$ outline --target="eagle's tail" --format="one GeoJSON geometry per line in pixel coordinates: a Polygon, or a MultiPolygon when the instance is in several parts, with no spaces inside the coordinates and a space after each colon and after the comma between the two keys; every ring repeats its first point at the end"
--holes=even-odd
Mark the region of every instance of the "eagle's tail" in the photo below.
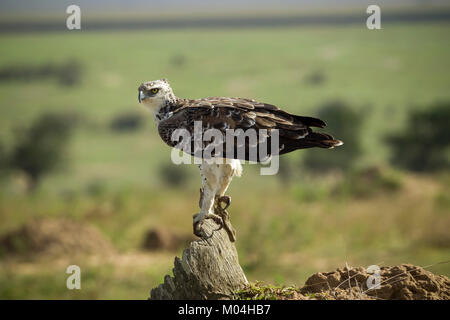
{"type": "Polygon", "coordinates": [[[308,127],[308,134],[303,138],[298,140],[297,144],[297,148],[308,148],[315,147],[326,148],[330,149],[343,144],[342,140],[335,139],[330,135],[323,133],[318,132],[314,132],[310,127],[316,127],[323,128],[326,126],[325,122],[318,118],[293,115],[296,120],[308,127]]]}
{"type": "Polygon", "coordinates": [[[330,135],[324,133],[312,132],[311,131],[304,139],[303,143],[308,144],[306,145],[311,145],[311,147],[316,147],[332,149],[332,148],[343,145],[343,143],[341,140],[335,139],[330,135]]]}
{"type": "Polygon", "coordinates": [[[280,138],[280,146],[283,146],[279,154],[283,154],[291,152],[298,149],[314,148],[315,147],[330,149],[343,144],[342,140],[335,139],[330,135],[324,133],[314,132],[310,129],[308,134],[304,138],[296,139],[287,139],[283,137],[280,138]]]}

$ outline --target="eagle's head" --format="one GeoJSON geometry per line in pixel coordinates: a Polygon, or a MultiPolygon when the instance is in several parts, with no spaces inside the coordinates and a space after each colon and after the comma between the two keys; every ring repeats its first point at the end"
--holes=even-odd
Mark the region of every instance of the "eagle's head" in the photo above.
{"type": "Polygon", "coordinates": [[[169,102],[172,102],[176,100],[176,98],[173,92],[167,79],[160,79],[162,80],[157,80],[145,82],[140,85],[138,89],[138,101],[146,106],[151,110],[156,113],[169,102]]]}

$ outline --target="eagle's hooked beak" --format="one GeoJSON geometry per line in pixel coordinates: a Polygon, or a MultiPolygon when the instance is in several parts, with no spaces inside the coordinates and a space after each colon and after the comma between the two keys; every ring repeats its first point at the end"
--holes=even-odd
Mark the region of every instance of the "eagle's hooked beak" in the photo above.
{"type": "Polygon", "coordinates": [[[143,100],[147,97],[141,89],[138,93],[138,100],[140,104],[142,101],[143,100]]]}

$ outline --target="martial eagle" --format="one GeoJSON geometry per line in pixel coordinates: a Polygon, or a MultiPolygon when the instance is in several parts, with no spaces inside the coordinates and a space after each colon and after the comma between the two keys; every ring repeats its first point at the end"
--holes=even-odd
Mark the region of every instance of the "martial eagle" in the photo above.
{"type": "MultiPolygon", "coordinates": [[[[160,136],[165,143],[172,147],[178,147],[177,142],[171,137],[176,129],[185,129],[194,136],[194,124],[200,122],[202,131],[213,128],[225,134],[231,129],[243,132],[250,130],[257,130],[266,132],[264,137],[253,142],[245,138],[241,144],[234,143],[232,149],[227,148],[226,143],[232,144],[227,139],[219,140],[223,146],[222,153],[214,155],[222,161],[212,162],[202,158],[199,168],[202,179],[202,187],[200,191],[200,213],[194,215],[193,221],[194,233],[202,237],[201,226],[202,221],[207,218],[213,219],[228,232],[231,241],[235,241],[235,230],[230,226],[227,210],[231,200],[225,193],[231,181],[233,176],[240,176],[242,172],[241,160],[253,160],[257,162],[264,161],[258,155],[256,159],[248,159],[252,148],[261,148],[263,142],[268,146],[274,132],[278,140],[277,150],[268,149],[268,155],[281,155],[299,149],[317,147],[330,149],[343,144],[340,140],[335,139],[330,135],[313,131],[311,127],[324,128],[325,124],[322,120],[315,118],[295,115],[282,110],[273,105],[246,98],[216,97],[210,97],[198,99],[185,99],[176,97],[167,79],[143,82],[138,89],[138,100],[146,106],[153,112],[160,136]],[[236,152],[239,148],[243,149],[243,153],[236,152]]],[[[195,152],[194,141],[191,141],[193,147],[188,149],[188,153],[194,156],[199,156],[195,152]]],[[[204,151],[208,143],[203,142],[200,147],[204,151]]]]}

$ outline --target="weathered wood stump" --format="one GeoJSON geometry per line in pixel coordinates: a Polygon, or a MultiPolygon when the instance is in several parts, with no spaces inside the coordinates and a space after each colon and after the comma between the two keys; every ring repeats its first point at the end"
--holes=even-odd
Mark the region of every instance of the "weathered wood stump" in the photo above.
{"type": "Polygon", "coordinates": [[[175,257],[173,272],[173,277],[166,275],[162,284],[151,290],[150,299],[154,300],[193,299],[229,299],[233,297],[233,292],[242,288],[248,284],[246,277],[238,261],[238,256],[234,243],[230,242],[228,234],[223,228],[217,231],[218,225],[210,219],[206,219],[203,223],[202,230],[206,235],[202,239],[191,242],[188,248],[183,251],[182,258],[175,257]]]}

